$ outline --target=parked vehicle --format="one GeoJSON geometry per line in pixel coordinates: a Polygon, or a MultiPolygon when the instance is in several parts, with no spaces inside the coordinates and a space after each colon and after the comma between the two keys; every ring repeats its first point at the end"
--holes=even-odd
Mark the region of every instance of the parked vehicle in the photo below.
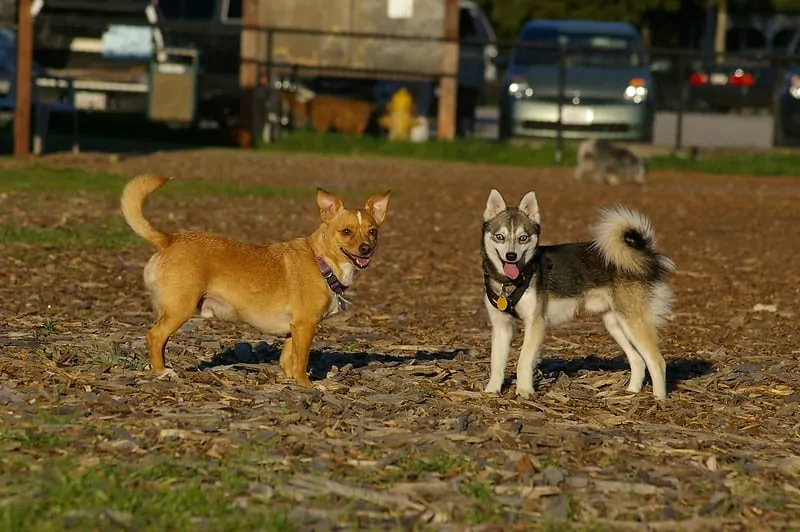
{"type": "MultiPolygon", "coordinates": [[[[153,80],[162,70],[191,69],[196,58],[195,49],[173,47],[160,28],[162,18],[158,8],[149,0],[120,0],[113,2],[102,0],[47,0],[32,3],[34,27],[34,58],[51,73],[75,79],[75,105],[80,109],[94,113],[121,115],[152,115],[153,105],[164,87],[160,85],[154,90],[153,80]]],[[[193,94],[184,94],[184,103],[193,100],[193,94]]]]}
{"type": "Polygon", "coordinates": [[[697,44],[704,57],[690,66],[688,84],[688,106],[693,109],[723,112],[741,108],[770,109],[774,106],[776,92],[789,61],[789,52],[800,37],[800,17],[776,14],[767,16],[730,17],[726,31],[725,54],[717,55],[714,51],[713,44],[714,18],[710,18],[710,24],[697,44]]]}
{"type": "MultiPolygon", "coordinates": [[[[779,85],[777,103],[774,115],[774,146],[793,146],[800,145],[800,64],[794,61],[779,85]]],[[[792,55],[800,55],[800,43],[797,48],[792,55]]]]}
{"type": "MultiPolygon", "coordinates": [[[[0,31],[0,103],[5,103],[4,100],[10,97],[14,92],[14,85],[16,82],[16,62],[17,58],[16,41],[16,31],[8,28],[2,28],[0,31]]],[[[13,120],[14,108],[10,105],[6,106],[0,106],[0,127],[3,127],[13,120]]],[[[47,76],[46,70],[37,62],[33,60],[32,67],[32,76],[35,78],[41,76],[47,76]]]]}
{"type": "Polygon", "coordinates": [[[564,138],[597,138],[651,141],[655,109],[653,84],[640,36],[635,27],[627,23],[572,20],[538,20],[524,24],[517,41],[531,44],[537,47],[518,47],[513,50],[501,86],[499,127],[501,139],[518,136],[555,137],[558,129],[559,71],[559,46],[576,47],[566,51],[564,59],[564,86],[560,96],[562,101],[561,126],[564,138]]]}

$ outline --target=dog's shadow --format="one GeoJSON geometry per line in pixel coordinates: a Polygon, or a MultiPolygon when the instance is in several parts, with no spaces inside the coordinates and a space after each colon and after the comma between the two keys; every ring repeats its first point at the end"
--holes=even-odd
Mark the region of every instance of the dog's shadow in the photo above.
{"type": "MultiPolygon", "coordinates": [[[[439,360],[453,360],[462,350],[427,352],[422,350],[418,351],[412,356],[397,356],[361,351],[350,351],[346,352],[328,349],[311,349],[308,368],[312,380],[325,378],[334,367],[342,368],[349,365],[351,369],[357,369],[372,365],[387,367],[392,367],[411,363],[428,362],[439,360]]],[[[250,344],[241,343],[214,355],[209,361],[200,363],[196,366],[189,368],[190,371],[202,371],[221,366],[232,366],[238,364],[278,364],[280,359],[281,345],[277,344],[270,345],[262,342],[253,348],[250,344]]]]}
{"type": "MultiPolygon", "coordinates": [[[[538,368],[545,377],[556,378],[561,372],[570,377],[576,377],[581,371],[598,372],[608,372],[631,371],[626,357],[622,355],[612,358],[600,358],[590,354],[588,357],[569,359],[552,358],[542,360],[538,368]]],[[[694,379],[709,374],[713,371],[713,364],[707,360],[692,358],[685,358],[667,362],[666,374],[668,391],[674,390],[678,383],[694,379]]],[[[646,378],[646,382],[650,382],[649,372],[646,378]]]]}

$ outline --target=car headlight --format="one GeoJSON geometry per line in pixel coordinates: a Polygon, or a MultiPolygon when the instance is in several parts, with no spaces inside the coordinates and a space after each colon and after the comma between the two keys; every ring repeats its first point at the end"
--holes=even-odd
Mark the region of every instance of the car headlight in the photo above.
{"type": "Polygon", "coordinates": [[[788,94],[794,99],[800,99],[800,75],[792,75],[789,81],[788,94]]]}
{"type": "Polygon", "coordinates": [[[509,95],[516,99],[528,98],[532,97],[534,93],[533,89],[526,81],[522,80],[514,80],[509,84],[508,91],[509,95]]]}
{"type": "Polygon", "coordinates": [[[630,80],[629,84],[624,91],[624,99],[638,104],[644,101],[648,94],[648,89],[645,80],[641,78],[635,78],[630,80]]]}

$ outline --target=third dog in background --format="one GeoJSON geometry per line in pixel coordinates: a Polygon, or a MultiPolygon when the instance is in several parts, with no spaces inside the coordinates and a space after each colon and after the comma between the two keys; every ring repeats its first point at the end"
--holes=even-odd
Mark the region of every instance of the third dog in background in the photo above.
{"type": "Polygon", "coordinates": [[[580,181],[587,177],[597,183],[605,183],[611,185],[617,185],[623,182],[630,182],[645,185],[647,174],[646,162],[632,152],[628,147],[601,140],[586,140],[580,144],[577,161],[577,165],[573,176],[575,180],[580,181]]]}
{"type": "Polygon", "coordinates": [[[327,133],[332,128],[340,133],[360,136],[365,133],[374,104],[368,101],[322,94],[317,93],[297,83],[289,89],[282,91],[284,102],[299,128],[307,127],[309,119],[314,130],[319,134],[327,133]]]}

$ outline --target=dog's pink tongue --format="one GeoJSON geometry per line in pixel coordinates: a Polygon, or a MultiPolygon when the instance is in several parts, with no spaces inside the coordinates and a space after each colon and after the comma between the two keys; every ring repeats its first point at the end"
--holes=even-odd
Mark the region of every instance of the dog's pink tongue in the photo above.
{"type": "Polygon", "coordinates": [[[506,276],[512,280],[517,278],[519,274],[519,270],[516,264],[509,263],[505,263],[503,267],[503,271],[506,276]]]}

